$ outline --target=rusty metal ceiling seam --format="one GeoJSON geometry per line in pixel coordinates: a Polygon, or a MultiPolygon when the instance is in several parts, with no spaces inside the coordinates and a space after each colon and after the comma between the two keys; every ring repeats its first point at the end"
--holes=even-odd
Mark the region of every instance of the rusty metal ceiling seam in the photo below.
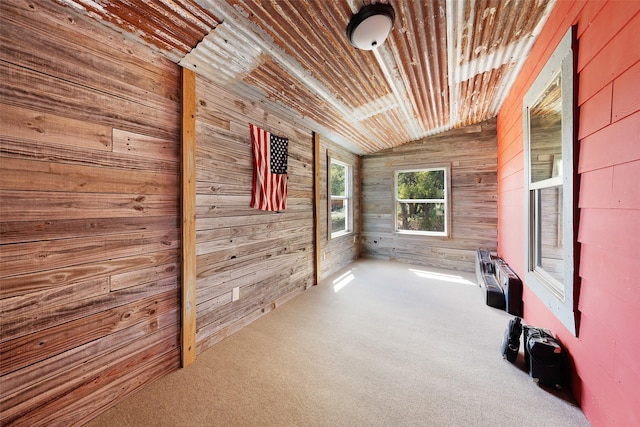
{"type": "Polygon", "coordinates": [[[306,0],[303,5],[286,1],[236,0],[162,0],[151,3],[135,0],[54,0],[152,47],[169,59],[209,77],[214,83],[231,86],[236,93],[299,122],[332,135],[332,140],[360,154],[392,147],[452,128],[483,121],[496,115],[556,1],[545,0],[529,3],[525,0],[441,0],[415,1],[383,0],[396,8],[396,25],[386,44],[368,54],[352,49],[344,34],[349,17],[362,6],[375,0],[343,0],[327,3],[322,0],[306,0]],[[257,70],[271,61],[279,67],[257,70]],[[270,76],[269,70],[283,75],[270,76]]]}

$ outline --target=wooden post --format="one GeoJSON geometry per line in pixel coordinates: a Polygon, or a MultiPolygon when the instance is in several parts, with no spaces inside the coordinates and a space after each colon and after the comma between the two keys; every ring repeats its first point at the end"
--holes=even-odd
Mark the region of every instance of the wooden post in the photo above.
{"type": "Polygon", "coordinates": [[[320,138],[318,134],[314,132],[313,134],[314,154],[314,225],[315,239],[314,243],[315,251],[315,262],[314,266],[315,272],[315,280],[314,285],[318,285],[320,281],[321,257],[321,231],[320,198],[320,138]]]}
{"type": "Polygon", "coordinates": [[[181,364],[184,368],[196,360],[196,77],[193,71],[183,68],[182,73],[182,257],[181,261],[182,271],[181,337],[181,364]]]}

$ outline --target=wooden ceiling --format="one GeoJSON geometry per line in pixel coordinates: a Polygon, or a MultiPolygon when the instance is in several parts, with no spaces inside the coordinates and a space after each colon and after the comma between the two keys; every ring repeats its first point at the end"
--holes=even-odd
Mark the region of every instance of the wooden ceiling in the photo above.
{"type": "Polygon", "coordinates": [[[370,153],[393,147],[453,128],[481,122],[496,115],[556,0],[400,0],[380,1],[392,5],[396,14],[393,30],[384,45],[373,51],[356,50],[344,36],[349,19],[364,5],[377,2],[368,0],[163,0],[148,2],[137,0],[55,0],[61,4],[152,47],[168,58],[222,86],[271,113],[323,135],[357,154],[370,153]]]}

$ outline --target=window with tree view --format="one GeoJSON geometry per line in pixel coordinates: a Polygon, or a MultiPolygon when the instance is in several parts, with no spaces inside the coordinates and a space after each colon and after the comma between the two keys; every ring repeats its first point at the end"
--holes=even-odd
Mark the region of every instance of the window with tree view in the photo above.
{"type": "Polygon", "coordinates": [[[396,224],[395,228],[397,232],[406,233],[444,236],[448,235],[448,168],[431,168],[418,170],[396,171],[396,224]]]}
{"type": "Polygon", "coordinates": [[[331,158],[330,163],[330,227],[331,237],[335,237],[341,235],[346,234],[351,231],[351,214],[350,210],[351,186],[351,174],[349,165],[342,163],[331,158]]]}

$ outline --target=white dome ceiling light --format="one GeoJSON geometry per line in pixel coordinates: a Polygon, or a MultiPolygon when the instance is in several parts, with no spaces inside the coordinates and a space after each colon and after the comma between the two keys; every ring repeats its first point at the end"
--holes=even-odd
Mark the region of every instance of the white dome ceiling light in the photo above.
{"type": "Polygon", "coordinates": [[[371,4],[363,7],[351,19],[347,27],[347,38],[354,47],[364,50],[372,50],[382,45],[388,36],[393,26],[395,15],[392,5],[386,4],[371,4]]]}

